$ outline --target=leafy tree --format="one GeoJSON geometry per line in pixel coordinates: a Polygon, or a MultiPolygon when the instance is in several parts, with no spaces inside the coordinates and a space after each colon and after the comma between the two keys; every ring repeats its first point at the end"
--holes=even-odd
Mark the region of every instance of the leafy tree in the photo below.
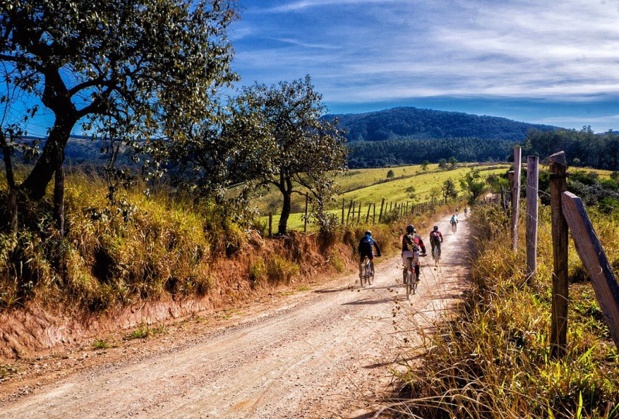
{"type": "MultiPolygon", "coordinates": [[[[229,68],[233,53],[226,36],[227,28],[237,15],[228,1],[210,0],[137,0],[129,2],[122,0],[96,1],[74,0],[2,0],[0,8],[0,59],[8,70],[9,89],[16,88],[22,91],[34,105],[24,111],[24,121],[34,116],[41,104],[53,115],[45,145],[33,168],[18,189],[34,201],[42,198],[51,179],[56,174],[55,201],[63,198],[61,177],[65,147],[72,131],[80,122],[86,131],[117,140],[139,140],[142,146],[153,136],[175,139],[191,128],[190,122],[206,119],[210,106],[210,98],[218,87],[227,85],[236,78],[229,68]]],[[[3,101],[11,98],[3,94],[3,101]]]]}
{"type": "Polygon", "coordinates": [[[283,199],[282,209],[278,229],[278,234],[287,234],[287,223],[291,210],[291,198],[293,193],[311,194],[321,209],[331,193],[333,182],[328,172],[345,169],[346,158],[345,138],[335,125],[321,118],[325,110],[321,102],[321,95],[314,90],[310,77],[290,82],[281,82],[277,85],[269,86],[258,84],[245,88],[237,98],[234,113],[239,125],[262,127],[259,131],[241,129],[237,132],[238,138],[239,155],[243,156],[244,176],[250,179],[254,179],[264,185],[273,185],[281,192],[283,199]]]}
{"type": "Polygon", "coordinates": [[[450,179],[448,179],[444,181],[442,188],[442,194],[445,201],[446,202],[451,198],[455,199],[458,195],[458,191],[457,191],[455,183],[450,179]]]}
{"type": "Polygon", "coordinates": [[[410,186],[406,188],[406,192],[408,193],[408,196],[411,200],[416,201],[417,199],[417,192],[415,187],[411,185],[412,186],[410,186]]]}
{"type": "Polygon", "coordinates": [[[389,170],[388,170],[387,174],[387,178],[394,178],[395,176],[395,174],[393,170],[391,169],[389,170]]]}
{"type": "Polygon", "coordinates": [[[432,187],[429,192],[430,201],[433,202],[433,203],[437,201],[438,199],[442,194],[442,188],[441,188],[437,186],[436,187],[432,187]]]}
{"type": "Polygon", "coordinates": [[[469,204],[473,204],[477,199],[485,190],[487,186],[486,182],[480,178],[479,172],[475,171],[470,171],[472,172],[467,173],[464,178],[460,180],[461,185],[462,189],[468,192],[469,196],[469,204]]]}
{"type": "Polygon", "coordinates": [[[448,161],[450,169],[455,169],[457,166],[458,161],[454,156],[450,157],[448,161]]]}
{"type": "Polygon", "coordinates": [[[438,164],[439,168],[444,169],[448,168],[447,167],[447,160],[443,158],[441,158],[440,160],[439,158],[438,164]]]}
{"type": "Polygon", "coordinates": [[[421,166],[423,171],[427,171],[428,165],[431,163],[427,160],[424,160],[421,164],[421,166]]]}

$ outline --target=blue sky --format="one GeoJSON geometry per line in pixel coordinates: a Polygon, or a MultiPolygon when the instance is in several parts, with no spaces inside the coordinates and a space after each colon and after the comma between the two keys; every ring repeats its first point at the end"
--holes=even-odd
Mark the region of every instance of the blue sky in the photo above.
{"type": "Polygon", "coordinates": [[[589,124],[596,133],[619,128],[619,0],[508,0],[500,1],[478,0],[239,0],[241,20],[232,25],[230,36],[236,52],[233,66],[242,78],[242,86],[256,82],[270,84],[302,78],[309,73],[316,90],[323,95],[323,102],[331,113],[357,113],[406,106],[506,117],[514,120],[579,129],[589,124]]]}

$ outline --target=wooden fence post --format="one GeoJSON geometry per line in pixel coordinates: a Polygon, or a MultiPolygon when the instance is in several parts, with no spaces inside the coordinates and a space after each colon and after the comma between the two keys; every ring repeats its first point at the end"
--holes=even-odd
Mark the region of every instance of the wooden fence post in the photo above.
{"type": "Polygon", "coordinates": [[[527,266],[527,281],[530,285],[536,281],[537,261],[536,257],[537,253],[538,215],[538,198],[539,176],[539,158],[535,156],[527,156],[527,178],[526,201],[526,244],[527,266]]]}
{"type": "Polygon", "coordinates": [[[351,200],[348,211],[346,220],[347,224],[349,223],[351,211],[352,211],[354,218],[354,206],[355,204],[353,200],[351,200]]]}
{"type": "Polygon", "coordinates": [[[619,285],[591,222],[580,198],[569,192],[564,192],[562,196],[562,207],[577,251],[591,279],[594,290],[605,320],[616,346],[619,347],[619,285]]]}
{"type": "Polygon", "coordinates": [[[342,205],[341,220],[341,224],[344,225],[345,215],[345,198],[343,198],[342,201],[342,205]]]}
{"type": "Polygon", "coordinates": [[[372,223],[375,224],[376,222],[376,203],[373,203],[373,217],[372,215],[373,220],[372,223]]]}
{"type": "Polygon", "coordinates": [[[368,206],[365,222],[367,224],[369,220],[370,212],[372,205],[373,204],[369,203],[368,206]]]}
{"type": "Polygon", "coordinates": [[[566,352],[566,338],[567,332],[569,287],[568,286],[568,226],[562,210],[562,195],[567,189],[566,177],[567,165],[564,151],[549,156],[550,164],[551,210],[554,266],[552,281],[552,302],[551,325],[551,357],[556,358],[562,358],[566,352]]]}
{"type": "Polygon", "coordinates": [[[514,146],[514,178],[512,192],[512,250],[516,253],[518,244],[518,224],[520,209],[520,197],[521,175],[521,150],[520,146],[514,146]]]}
{"type": "Polygon", "coordinates": [[[358,224],[360,224],[361,211],[362,203],[360,202],[358,206],[357,223],[358,224]]]}
{"type": "Polygon", "coordinates": [[[379,217],[379,224],[382,221],[383,209],[385,201],[385,198],[382,198],[380,210],[379,217]]]}
{"type": "Polygon", "coordinates": [[[268,225],[268,236],[271,237],[272,237],[272,220],[273,216],[272,212],[269,212],[268,225]]]}

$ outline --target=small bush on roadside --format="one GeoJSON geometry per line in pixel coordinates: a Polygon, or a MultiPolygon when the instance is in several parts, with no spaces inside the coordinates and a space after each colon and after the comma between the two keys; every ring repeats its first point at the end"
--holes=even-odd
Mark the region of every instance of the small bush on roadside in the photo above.
{"type": "Polygon", "coordinates": [[[267,261],[267,273],[269,281],[274,284],[282,284],[280,283],[288,284],[294,276],[299,273],[299,266],[278,255],[274,254],[271,259],[267,261]]]}
{"type": "Polygon", "coordinates": [[[125,336],[125,340],[141,339],[145,339],[151,336],[164,333],[166,332],[165,326],[161,325],[154,328],[141,324],[138,328],[134,330],[125,336]]]}
{"type": "Polygon", "coordinates": [[[251,282],[252,286],[256,286],[266,281],[268,277],[267,267],[266,267],[263,259],[259,257],[256,261],[251,264],[249,271],[249,278],[251,282]]]}
{"type": "Polygon", "coordinates": [[[108,342],[104,339],[95,339],[93,343],[92,344],[92,349],[95,350],[99,350],[111,348],[108,342]]]}

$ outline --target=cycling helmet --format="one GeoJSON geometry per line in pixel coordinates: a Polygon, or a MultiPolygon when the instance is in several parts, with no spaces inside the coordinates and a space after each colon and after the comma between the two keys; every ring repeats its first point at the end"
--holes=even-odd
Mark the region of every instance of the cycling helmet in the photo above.
{"type": "Polygon", "coordinates": [[[406,228],[407,233],[413,233],[415,230],[414,226],[411,224],[412,225],[408,225],[406,228]]]}
{"type": "Polygon", "coordinates": [[[365,233],[365,235],[370,235],[371,237],[372,233],[370,230],[366,230],[365,233]]]}
{"type": "Polygon", "coordinates": [[[433,227],[434,231],[438,231],[438,226],[434,225],[436,226],[433,227]]]}

